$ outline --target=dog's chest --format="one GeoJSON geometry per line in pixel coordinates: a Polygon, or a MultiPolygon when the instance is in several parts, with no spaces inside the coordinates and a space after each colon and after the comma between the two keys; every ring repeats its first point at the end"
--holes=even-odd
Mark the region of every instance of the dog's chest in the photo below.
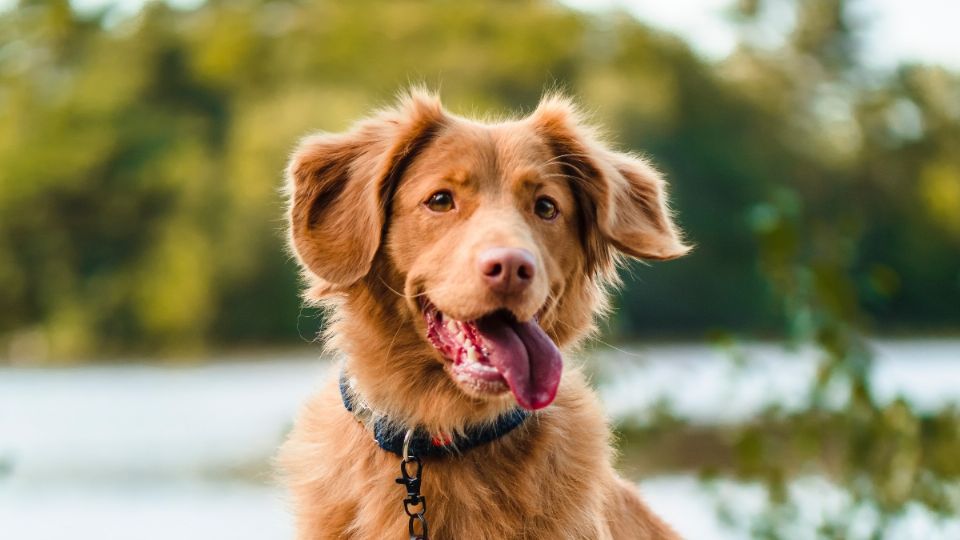
{"type": "MultiPolygon", "coordinates": [[[[432,539],[488,538],[507,539],[573,538],[602,538],[606,536],[603,523],[598,523],[596,516],[600,515],[601,483],[582,482],[586,476],[581,466],[565,470],[561,464],[569,458],[554,455],[544,456],[550,463],[531,461],[530,456],[519,462],[503,461],[492,451],[478,451],[473,455],[425,460],[422,475],[421,493],[426,499],[426,516],[432,539]]],[[[374,459],[376,469],[369,469],[365,480],[353,482],[351,514],[345,533],[354,532],[357,538],[394,538],[406,538],[407,520],[402,501],[407,491],[394,481],[400,474],[400,458],[392,455],[385,459],[382,455],[374,459]],[[392,536],[382,536],[388,530],[392,536]]]]}

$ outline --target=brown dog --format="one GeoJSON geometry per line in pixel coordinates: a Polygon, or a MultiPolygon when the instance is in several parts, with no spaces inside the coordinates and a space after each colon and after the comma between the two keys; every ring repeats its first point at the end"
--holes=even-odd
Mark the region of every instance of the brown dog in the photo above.
{"type": "Polygon", "coordinates": [[[415,90],[393,107],[359,123],[349,133],[308,136],[296,151],[288,168],[290,238],[310,286],[307,298],[330,307],[329,342],[344,355],[342,370],[305,408],[278,459],[296,504],[299,538],[399,539],[423,525],[404,514],[405,487],[396,484],[404,437],[423,464],[422,485],[410,485],[412,514],[423,509],[433,539],[610,539],[675,538],[675,534],[645,506],[631,484],[619,478],[613,469],[609,427],[595,396],[576,367],[563,366],[560,350],[571,348],[593,329],[595,313],[602,311],[620,254],[643,259],[672,259],[688,252],[670,218],[662,178],[643,160],[607,149],[580,120],[574,107],[562,97],[547,97],[528,118],[495,124],[478,123],[446,113],[435,96],[415,90]]]}

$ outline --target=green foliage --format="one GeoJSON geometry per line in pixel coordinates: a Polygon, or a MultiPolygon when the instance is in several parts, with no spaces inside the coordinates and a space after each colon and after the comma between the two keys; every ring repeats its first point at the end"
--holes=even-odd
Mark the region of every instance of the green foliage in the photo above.
{"type": "Polygon", "coordinates": [[[814,471],[830,475],[849,495],[845,511],[828,517],[817,536],[824,538],[884,538],[892,519],[918,504],[941,514],[956,514],[960,509],[955,490],[959,484],[956,469],[944,455],[959,455],[955,427],[960,419],[952,408],[933,416],[920,416],[903,401],[881,406],[871,392],[871,351],[861,335],[870,325],[867,312],[882,320],[925,322],[952,320],[948,309],[931,298],[941,294],[955,310],[958,243],[947,215],[960,185],[955,151],[960,135],[960,107],[930,106],[932,95],[960,97],[957,78],[937,69],[906,67],[881,86],[855,62],[855,35],[849,23],[847,1],[817,0],[797,4],[798,22],[792,37],[773,65],[760,51],[746,47],[743,57],[801,83],[789,88],[793,104],[805,105],[806,118],[794,117],[788,133],[809,132],[809,138],[796,140],[801,175],[796,182],[771,187],[766,201],[754,208],[752,224],[759,240],[762,272],[781,300],[791,341],[814,344],[824,354],[809,410],[773,420],[780,427],[771,429],[770,418],[735,428],[732,438],[740,452],[739,471],[761,477],[774,504],[767,516],[754,522],[754,535],[764,538],[790,538],[790,523],[797,521],[797,508],[785,487],[785,477],[814,471]],[[828,402],[839,391],[846,401],[835,411],[828,402]],[[919,93],[913,79],[937,80],[919,93]],[[932,250],[916,250],[919,244],[939,246],[932,250]],[[910,316],[904,306],[919,301],[910,316]],[[875,519],[863,519],[863,512],[874,513],[875,519]]]}
{"type": "MultiPolygon", "coordinates": [[[[135,17],[117,20],[102,14],[77,14],[64,2],[26,2],[0,15],[0,332],[7,349],[37,358],[224,345],[291,342],[314,332],[314,317],[298,332],[297,272],[282,249],[282,206],[277,191],[285,158],[296,139],[314,129],[338,130],[415,81],[439,87],[452,110],[468,113],[528,111],[545,89],[559,87],[576,95],[624,148],[647,151],[670,174],[677,213],[699,249],[686,260],[632,271],[615,327],[621,336],[654,333],[696,334],[711,328],[778,334],[784,316],[796,330],[815,312],[812,302],[841,302],[847,315],[863,307],[880,325],[944,330],[960,323],[960,168],[957,76],[939,69],[915,66],[879,80],[854,71],[851,30],[839,1],[801,2],[798,29],[780,52],[746,47],[719,65],[705,65],[674,38],[654,32],[622,13],[587,15],[547,2],[249,2],[214,1],[188,12],[153,2],[135,17]],[[789,316],[779,306],[784,288],[791,290],[789,316]],[[800,267],[786,260],[800,257],[812,263],[800,267]]],[[[763,2],[741,5],[740,24],[748,28],[763,2]]]]}

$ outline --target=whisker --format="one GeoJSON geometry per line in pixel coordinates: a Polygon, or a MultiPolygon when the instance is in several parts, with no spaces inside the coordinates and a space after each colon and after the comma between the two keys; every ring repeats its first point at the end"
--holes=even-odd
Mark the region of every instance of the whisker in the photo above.
{"type": "Polygon", "coordinates": [[[572,182],[583,184],[589,183],[589,180],[584,178],[566,174],[560,173],[549,173],[542,176],[545,178],[560,178],[568,180],[572,182]]]}
{"type": "Polygon", "coordinates": [[[451,286],[440,287],[423,291],[419,293],[411,295],[398,291],[389,285],[382,277],[378,277],[378,278],[388,290],[400,297],[406,299],[413,299],[437,293],[442,293],[449,290],[453,287],[451,286]]]}
{"type": "Polygon", "coordinates": [[[396,290],[392,287],[384,280],[382,276],[378,276],[378,278],[381,282],[388,290],[401,297],[402,298],[408,298],[408,295],[407,295],[396,290]]]}
{"type": "MultiPolygon", "coordinates": [[[[623,349],[603,340],[596,336],[589,336],[586,341],[597,343],[625,355],[639,359],[644,359],[645,361],[648,357],[644,355],[623,349]]],[[[566,326],[572,330],[577,330],[574,326],[557,317],[556,322],[566,326]]]]}
{"type": "Polygon", "coordinates": [[[589,158],[590,156],[584,153],[567,153],[565,154],[557,155],[550,159],[546,163],[548,164],[553,163],[567,157],[576,157],[589,158]]]}
{"type": "Polygon", "coordinates": [[[398,336],[404,325],[402,322],[398,327],[388,347],[385,359],[389,360],[391,356],[393,348],[398,336]]]}
{"type": "Polygon", "coordinates": [[[585,178],[588,176],[577,166],[567,162],[562,165],[566,168],[568,168],[573,169],[575,172],[579,174],[581,178],[585,178]]]}

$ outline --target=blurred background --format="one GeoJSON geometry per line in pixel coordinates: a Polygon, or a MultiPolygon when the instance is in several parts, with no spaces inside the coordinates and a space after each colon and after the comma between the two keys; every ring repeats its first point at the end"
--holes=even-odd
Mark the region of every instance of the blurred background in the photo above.
{"type": "Polygon", "coordinates": [[[953,0],[420,1],[143,0],[0,0],[0,538],[15,540],[75,538],[290,538],[294,532],[283,494],[273,481],[270,459],[300,405],[329,366],[314,340],[322,315],[300,305],[296,267],[284,250],[280,173],[296,139],[313,130],[342,130],[413,82],[437,88],[452,112],[497,116],[532,110],[544,90],[560,89],[573,95],[623,149],[646,152],[669,176],[679,221],[698,249],[682,261],[627,267],[613,318],[581,354],[619,431],[620,468],[639,484],[650,504],[690,538],[960,539],[960,40],[960,4],[953,0]]]}

